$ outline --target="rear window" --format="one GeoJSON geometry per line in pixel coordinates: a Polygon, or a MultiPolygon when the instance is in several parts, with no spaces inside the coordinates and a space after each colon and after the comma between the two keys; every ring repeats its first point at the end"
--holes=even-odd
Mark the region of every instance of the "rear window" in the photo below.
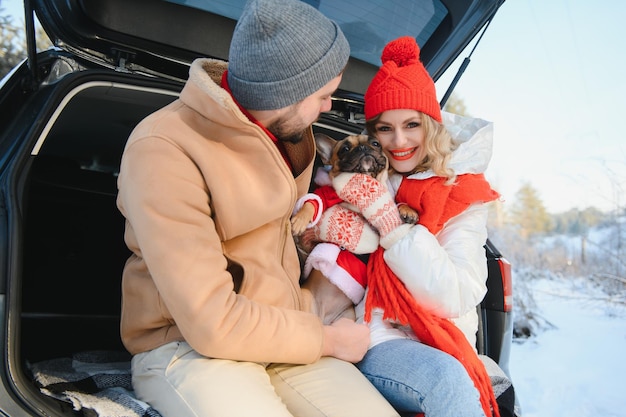
{"type": "MultiPolygon", "coordinates": [[[[447,15],[448,11],[444,5],[438,0],[416,2],[415,0],[379,0],[364,2],[360,0],[302,0],[319,10],[340,25],[350,44],[352,57],[359,59],[375,66],[380,66],[380,55],[385,44],[396,38],[407,35],[415,37],[419,45],[423,46],[447,15]]],[[[238,21],[247,0],[221,0],[208,2],[204,0],[168,0],[173,3],[205,10],[238,21]]]]}

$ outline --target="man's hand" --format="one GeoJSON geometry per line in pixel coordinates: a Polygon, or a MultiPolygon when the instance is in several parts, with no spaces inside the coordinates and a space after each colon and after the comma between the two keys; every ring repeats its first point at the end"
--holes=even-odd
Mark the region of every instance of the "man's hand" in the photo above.
{"type": "Polygon", "coordinates": [[[370,331],[368,326],[364,324],[358,324],[353,321],[342,317],[329,326],[324,326],[324,342],[322,352],[322,356],[331,356],[353,363],[359,362],[364,356],[367,351],[370,340],[370,331]]]}

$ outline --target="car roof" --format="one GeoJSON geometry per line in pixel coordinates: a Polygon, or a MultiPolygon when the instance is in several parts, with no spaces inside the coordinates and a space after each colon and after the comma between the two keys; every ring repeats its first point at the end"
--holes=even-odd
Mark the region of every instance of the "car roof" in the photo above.
{"type": "MultiPolygon", "coordinates": [[[[92,60],[96,59],[125,70],[146,72],[180,80],[187,79],[189,63],[199,57],[211,57],[227,60],[230,42],[236,22],[247,0],[31,0],[38,19],[55,45],[92,60]]],[[[476,35],[494,15],[504,0],[345,0],[341,1],[321,0],[305,0],[340,25],[351,46],[351,58],[339,89],[362,95],[379,66],[381,50],[387,42],[401,36],[414,36],[420,46],[422,61],[433,78],[437,80],[476,35]]]]}

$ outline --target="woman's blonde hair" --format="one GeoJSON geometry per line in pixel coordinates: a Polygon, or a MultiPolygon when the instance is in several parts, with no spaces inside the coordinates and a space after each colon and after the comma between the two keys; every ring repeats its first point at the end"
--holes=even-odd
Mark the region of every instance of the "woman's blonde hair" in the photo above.
{"type": "MultiPolygon", "coordinates": [[[[412,171],[402,174],[406,176],[414,173],[426,171],[430,169],[438,176],[447,178],[446,184],[452,184],[456,179],[456,174],[453,169],[448,167],[448,163],[451,157],[452,153],[458,146],[444,125],[436,121],[429,115],[419,112],[421,116],[422,124],[425,134],[424,141],[425,157],[412,171]]],[[[375,124],[379,121],[381,114],[379,114],[366,122],[366,128],[369,135],[376,136],[375,124]]]]}

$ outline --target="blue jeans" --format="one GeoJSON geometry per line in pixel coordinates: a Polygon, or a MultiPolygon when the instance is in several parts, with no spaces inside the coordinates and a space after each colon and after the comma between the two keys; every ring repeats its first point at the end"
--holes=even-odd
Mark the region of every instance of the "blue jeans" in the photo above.
{"type": "Polygon", "coordinates": [[[398,339],[381,343],[371,348],[357,366],[361,371],[383,395],[400,414],[413,416],[417,413],[425,413],[426,417],[485,417],[480,401],[479,394],[463,365],[454,357],[442,351],[409,339],[398,339]]]}

